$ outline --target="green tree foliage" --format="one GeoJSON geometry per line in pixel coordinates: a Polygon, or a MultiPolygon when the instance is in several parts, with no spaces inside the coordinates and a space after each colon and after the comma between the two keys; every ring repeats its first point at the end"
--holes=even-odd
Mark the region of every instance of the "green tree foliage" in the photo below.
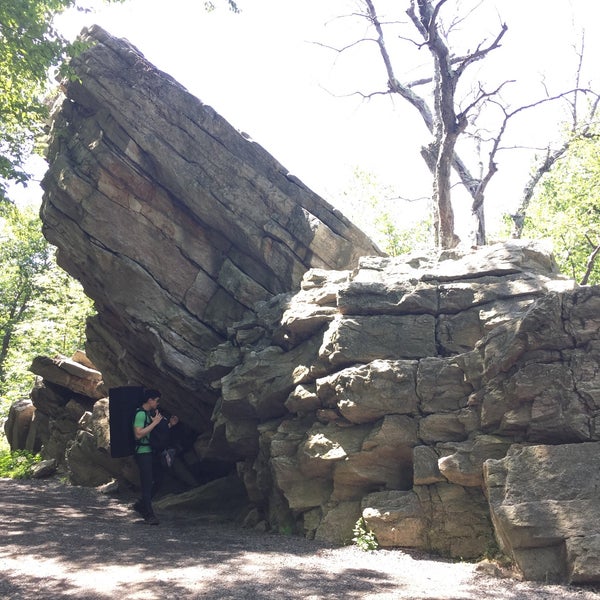
{"type": "MultiPolygon", "coordinates": [[[[24,165],[42,131],[47,108],[44,98],[49,88],[49,73],[54,68],[58,68],[77,47],[68,43],[53,26],[53,17],[72,7],[77,7],[77,0],[3,0],[0,4],[0,200],[6,199],[6,185],[7,181],[26,182],[28,178],[24,165]]],[[[121,2],[124,0],[104,0],[108,2],[121,2]]]]}
{"type": "Polygon", "coordinates": [[[526,215],[523,233],[524,237],[541,238],[548,238],[553,241],[555,255],[561,269],[567,275],[581,283],[596,284],[600,283],[600,260],[596,260],[600,246],[600,137],[597,132],[586,138],[575,140],[570,146],[566,154],[543,179],[539,190],[530,204],[526,215]]]}
{"type": "Polygon", "coordinates": [[[38,221],[30,211],[22,212],[12,206],[4,210],[4,230],[1,235],[0,268],[0,383],[6,379],[4,367],[17,325],[28,317],[34,298],[42,292],[39,282],[39,276],[49,269],[50,261],[50,250],[39,229],[38,221]]]}
{"type": "MultiPolygon", "coordinates": [[[[40,141],[48,111],[48,97],[52,72],[64,68],[67,59],[83,49],[81,42],[69,43],[54,26],[53,18],[68,9],[89,10],[81,7],[79,0],[0,0],[0,201],[7,201],[7,184],[11,182],[26,183],[30,176],[25,169],[25,162],[40,141]]],[[[224,3],[231,11],[240,12],[236,0],[220,0],[216,2],[205,1],[206,11],[214,10],[218,4],[224,3]]],[[[96,3],[121,3],[126,0],[96,0],[96,3]]]]}
{"type": "Polygon", "coordinates": [[[429,219],[420,217],[425,211],[417,209],[413,206],[420,200],[409,201],[398,197],[390,186],[381,183],[374,175],[357,168],[352,181],[337,202],[343,209],[344,214],[360,227],[385,252],[391,256],[397,256],[413,252],[427,252],[433,250],[433,225],[431,217],[429,219]]]}
{"type": "Polygon", "coordinates": [[[31,208],[20,210],[13,206],[3,206],[0,225],[0,414],[5,413],[10,403],[19,397],[27,395],[33,384],[33,376],[28,370],[32,360],[38,354],[53,355],[57,353],[70,354],[83,345],[85,321],[92,310],[91,302],[83,293],[80,286],[55,264],[54,250],[43,237],[38,215],[31,208]]]}
{"type": "Polygon", "coordinates": [[[40,454],[32,454],[23,450],[11,452],[7,449],[0,449],[0,477],[15,479],[25,479],[31,477],[34,466],[42,460],[40,454]]]}
{"type": "MultiPolygon", "coordinates": [[[[40,134],[46,110],[43,100],[44,93],[47,89],[49,69],[59,64],[65,56],[67,44],[52,26],[52,16],[74,4],[73,0],[13,0],[0,3],[0,176],[4,180],[26,181],[28,177],[23,168],[23,163],[32,150],[36,136],[40,134]]],[[[0,191],[4,197],[5,191],[4,185],[0,191]]]]}

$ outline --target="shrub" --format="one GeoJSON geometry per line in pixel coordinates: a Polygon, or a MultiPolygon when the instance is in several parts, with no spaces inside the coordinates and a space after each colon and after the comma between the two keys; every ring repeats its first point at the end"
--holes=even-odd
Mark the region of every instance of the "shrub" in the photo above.
{"type": "Polygon", "coordinates": [[[0,477],[15,479],[20,479],[29,478],[32,472],[33,466],[42,460],[40,454],[33,454],[27,451],[19,450],[13,452],[6,450],[0,451],[0,477]]]}
{"type": "Polygon", "coordinates": [[[360,517],[356,523],[353,530],[354,536],[352,540],[358,548],[365,551],[378,550],[379,545],[375,535],[372,530],[368,529],[367,523],[363,517],[360,517]]]}

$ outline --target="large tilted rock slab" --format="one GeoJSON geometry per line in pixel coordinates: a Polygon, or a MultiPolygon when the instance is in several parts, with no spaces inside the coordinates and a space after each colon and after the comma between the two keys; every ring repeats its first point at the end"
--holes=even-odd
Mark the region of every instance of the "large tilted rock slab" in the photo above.
{"type": "Polygon", "coordinates": [[[600,468],[598,464],[600,453],[600,442],[573,445],[513,447],[505,458],[498,460],[488,460],[485,464],[485,478],[492,517],[498,537],[506,551],[514,558],[526,578],[547,581],[567,581],[577,583],[598,582],[600,570],[600,504],[598,496],[600,485],[600,468]]]}
{"type": "Polygon", "coordinates": [[[308,268],[340,269],[353,268],[360,256],[380,253],[364,234],[284,168],[260,146],[248,139],[167,75],[154,68],[129,42],[114,38],[99,27],[91,27],[81,37],[92,46],[71,63],[77,76],[64,83],[65,98],[54,114],[48,157],[50,167],[43,181],[45,195],[41,213],[46,237],[59,248],[59,264],[83,283],[86,292],[95,302],[99,315],[89,323],[87,352],[103,373],[107,386],[141,383],[162,388],[165,404],[201,431],[208,427],[215,394],[209,385],[214,374],[207,370],[206,355],[226,338],[228,326],[254,307],[256,302],[296,288],[308,268]]]}

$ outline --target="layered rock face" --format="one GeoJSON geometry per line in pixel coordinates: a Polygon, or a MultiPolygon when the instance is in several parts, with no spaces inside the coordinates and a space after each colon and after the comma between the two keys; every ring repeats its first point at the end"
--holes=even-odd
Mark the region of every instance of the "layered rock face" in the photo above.
{"type": "MultiPolygon", "coordinates": [[[[46,236],[59,247],[61,265],[81,281],[99,310],[89,324],[87,350],[107,387],[137,383],[162,389],[165,403],[198,436],[183,459],[194,480],[206,464],[225,466],[223,489],[235,490],[231,468],[248,502],[245,523],[337,542],[349,542],[356,521],[362,516],[382,545],[418,548],[456,557],[478,557],[498,542],[529,578],[600,581],[600,538],[594,493],[598,470],[592,459],[600,444],[596,422],[600,403],[600,288],[578,288],[557,273],[550,255],[535,244],[519,241],[433,257],[382,257],[362,233],[290,175],[269,155],[149,63],[130,45],[96,28],[86,34],[95,44],[73,64],[80,79],[65,85],[66,99],[55,114],[42,213],[46,236]]],[[[91,399],[66,448],[66,464],[78,464],[75,481],[95,485],[115,475],[133,481],[131,462],[108,459],[107,404],[95,375],[78,397],[91,399]],[[85,479],[79,466],[89,460],[95,478],[85,479]]],[[[70,388],[77,380],[57,381],[56,363],[36,366],[46,389],[70,388]]],[[[202,494],[186,493],[179,501],[188,510],[202,494]]],[[[169,497],[163,506],[177,506],[178,498],[169,497]]]]}
{"type": "Polygon", "coordinates": [[[351,268],[360,255],[380,253],[364,234],[288,172],[257,144],[247,139],[211,109],[149,63],[133,46],[95,27],[82,36],[92,46],[72,63],[78,78],[64,84],[65,99],[55,113],[48,156],[50,167],[42,184],[45,191],[42,212],[45,236],[59,248],[58,263],[80,280],[98,308],[98,316],[88,324],[87,353],[102,372],[108,387],[129,382],[161,387],[165,403],[200,431],[207,430],[216,396],[210,385],[215,376],[207,362],[207,351],[225,340],[229,324],[240,319],[256,302],[297,287],[307,268],[351,268]]]}
{"type": "Polygon", "coordinates": [[[424,259],[363,258],[354,272],[308,271],[298,294],[272,300],[254,322],[254,344],[245,347],[243,341],[252,329],[249,322],[239,324],[240,339],[233,338],[231,347],[242,347],[243,361],[221,380],[221,398],[216,408],[213,447],[236,456],[251,497],[267,507],[267,519],[276,525],[292,518],[295,527],[310,536],[341,542],[351,539],[353,525],[362,515],[383,546],[413,547],[459,557],[478,557],[490,550],[496,539],[529,579],[588,581],[600,577],[595,561],[599,558],[597,510],[593,497],[595,475],[582,490],[579,481],[599,469],[589,461],[600,448],[596,422],[600,400],[599,372],[600,288],[574,288],[573,282],[558,278],[547,255],[524,243],[510,243],[430,262],[424,259]],[[564,461],[560,468],[539,465],[556,451],[564,461]],[[544,478],[559,479],[567,491],[555,496],[558,486],[543,486],[544,478]],[[557,518],[555,528],[542,535],[551,517],[557,518]],[[530,487],[520,487],[531,468],[530,487]],[[536,460],[523,462],[529,451],[536,460]]]}

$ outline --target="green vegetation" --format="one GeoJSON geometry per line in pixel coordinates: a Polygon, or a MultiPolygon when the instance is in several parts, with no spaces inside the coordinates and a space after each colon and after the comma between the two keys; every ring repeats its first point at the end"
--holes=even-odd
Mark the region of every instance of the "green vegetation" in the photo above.
{"type": "MultiPolygon", "coordinates": [[[[25,183],[29,178],[24,166],[26,160],[40,142],[48,109],[47,96],[51,86],[51,76],[64,67],[66,59],[81,49],[81,44],[71,44],[54,28],[53,17],[70,8],[78,7],[77,0],[12,0],[0,3],[0,199],[6,201],[6,183],[12,181],[25,183]]],[[[104,0],[108,2],[121,2],[124,0],[104,0]]]]}
{"type": "Polygon", "coordinates": [[[553,241],[555,255],[563,273],[584,284],[600,284],[600,262],[597,258],[600,248],[600,130],[584,138],[573,141],[565,155],[544,178],[527,211],[523,232],[524,237],[547,238],[553,241]]]}
{"type": "Polygon", "coordinates": [[[374,533],[369,529],[364,518],[361,516],[356,523],[353,530],[354,536],[352,540],[358,548],[364,551],[370,551],[379,549],[379,544],[374,533]]]}
{"type": "Polygon", "coordinates": [[[5,416],[11,403],[18,398],[28,395],[34,383],[34,376],[28,370],[34,357],[40,355],[71,354],[83,345],[86,318],[93,312],[92,302],[84,295],[80,285],[57,266],[54,257],[54,250],[43,237],[39,218],[32,208],[20,209],[6,204],[0,212],[0,417],[5,416]]]}
{"type": "Polygon", "coordinates": [[[34,466],[42,460],[40,454],[32,454],[26,451],[19,451],[11,452],[7,450],[0,450],[0,478],[22,479],[30,477],[34,466]]]}
{"type": "Polygon", "coordinates": [[[430,210],[415,210],[413,204],[422,200],[411,201],[398,198],[391,186],[383,184],[371,173],[355,168],[352,182],[337,200],[337,204],[343,207],[343,213],[362,229],[382,250],[391,256],[397,256],[413,252],[430,252],[434,247],[433,224],[430,210]],[[429,214],[429,218],[424,217],[418,218],[422,214],[429,214]]]}

